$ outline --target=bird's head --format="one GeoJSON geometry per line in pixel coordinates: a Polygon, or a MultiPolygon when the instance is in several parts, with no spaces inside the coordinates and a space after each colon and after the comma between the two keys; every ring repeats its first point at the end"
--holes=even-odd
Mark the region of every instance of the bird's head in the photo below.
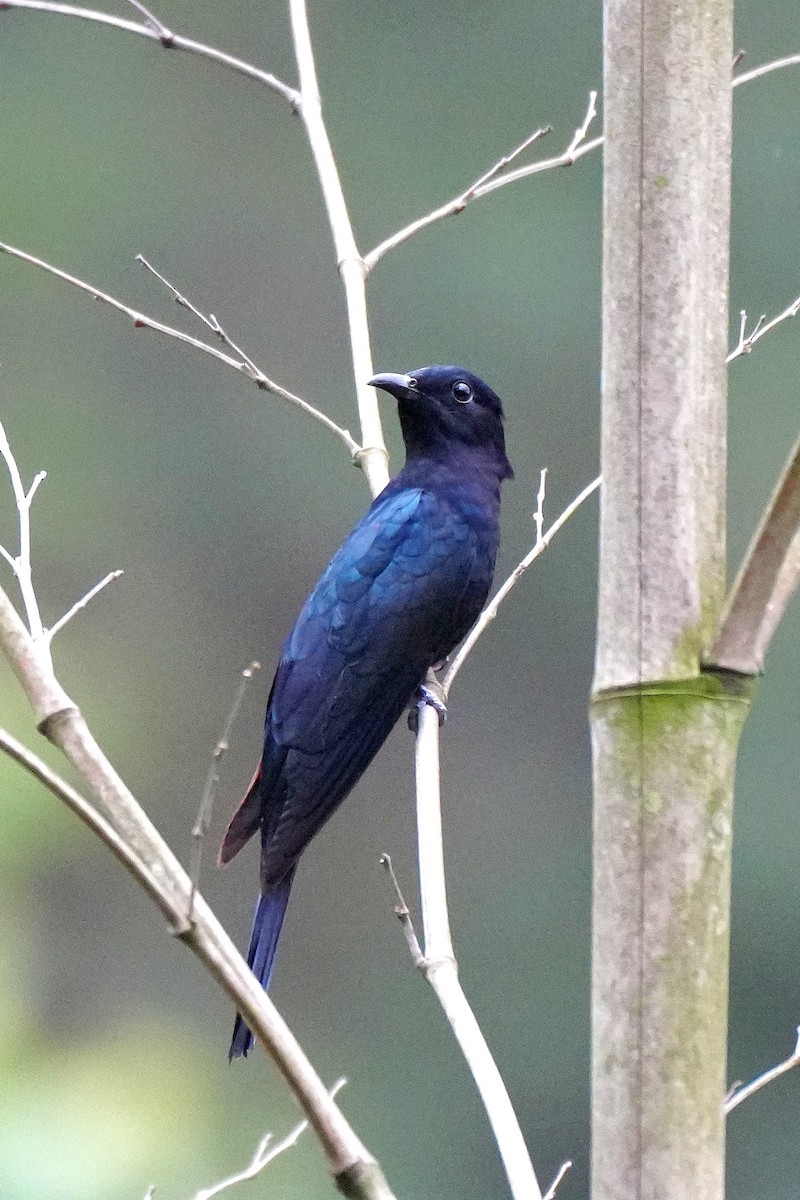
{"type": "Polygon", "coordinates": [[[461,457],[465,448],[476,451],[491,464],[499,479],[512,477],[513,472],[506,456],[502,406],[498,397],[486,383],[465,368],[453,366],[430,366],[402,374],[378,374],[369,381],[370,385],[388,392],[397,399],[400,421],[408,458],[433,457],[440,460],[461,457]]]}

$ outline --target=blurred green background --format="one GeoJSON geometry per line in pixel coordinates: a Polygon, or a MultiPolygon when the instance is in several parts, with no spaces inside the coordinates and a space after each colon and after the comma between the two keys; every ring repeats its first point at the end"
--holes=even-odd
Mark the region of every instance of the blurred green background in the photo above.
{"type": "MultiPolygon", "coordinates": [[[[184,859],[203,780],[241,668],[254,657],[266,665],[245,704],[224,769],[202,888],[243,946],[258,877],[254,846],[224,874],[211,865],[218,838],[257,761],[270,670],[295,612],[328,557],[368,502],[365,484],[333,438],[207,358],[141,330],[33,268],[2,258],[0,296],[1,413],[25,476],[49,471],[35,504],[35,570],[47,622],[113,566],[126,573],[57,639],[56,666],[121,773],[184,859]]],[[[356,429],[343,304],[318,188],[301,126],[279,98],[231,72],[109,29],[31,12],[0,14],[2,196],[0,236],[167,320],[201,333],[133,259],[142,252],[202,308],[213,312],[268,373],[356,429]]],[[[298,1118],[286,1089],[262,1056],[228,1067],[231,1007],[90,834],[14,765],[0,760],[0,1195],[6,1200],[137,1200],[153,1182],[163,1200],[183,1197],[245,1164],[266,1129],[282,1135],[298,1118]]],[[[443,749],[446,844],[454,929],[463,980],[508,1084],[544,1184],[567,1156],[576,1162],[558,1194],[567,1200],[588,1194],[590,791],[586,701],[591,676],[596,562],[596,501],[589,502],[514,594],[455,687],[443,749]]],[[[350,1077],[340,1102],[403,1199],[505,1197],[504,1179],[475,1093],[432,995],[411,967],[377,856],[389,850],[410,897],[415,887],[411,736],[399,728],[352,797],[307,854],[293,893],[273,994],[324,1078],[350,1077]]],[[[516,480],[506,488],[501,575],[529,548],[538,471],[548,466],[550,518],[597,472],[601,161],[599,156],[508,188],[423,234],[378,265],[369,285],[376,369],[406,369],[431,362],[465,362],[503,396],[516,480]]],[[[327,117],[362,250],[457,192],[541,122],[555,127],[541,154],[561,151],[600,81],[600,11],[596,3],[333,0],[310,10],[327,117]]],[[[778,635],[742,746],[736,829],[730,1079],[749,1078],[790,1051],[800,1013],[797,606],[778,635]]],[[[731,312],[775,313],[800,292],[798,67],[748,85],[736,93],[731,312]]],[[[796,431],[800,330],[788,323],[731,368],[730,562],[735,567],[796,431]]],[[[753,1099],[729,1119],[730,1198],[795,1199],[800,1189],[800,1072],[753,1099]]],[[[295,81],[286,10],[279,0],[165,0],[159,14],[179,31],[220,45],[295,81]]],[[[800,48],[797,0],[741,0],[735,37],[750,66],[800,48]]],[[[333,1195],[321,1153],[309,1135],[250,1188],[250,1194],[312,1200],[333,1195]]],[[[2,721],[50,760],[10,672],[2,666],[2,721]]],[[[14,515],[5,483],[0,533],[12,545],[14,515]]],[[[401,460],[394,413],[386,408],[394,466],[401,460]]]]}

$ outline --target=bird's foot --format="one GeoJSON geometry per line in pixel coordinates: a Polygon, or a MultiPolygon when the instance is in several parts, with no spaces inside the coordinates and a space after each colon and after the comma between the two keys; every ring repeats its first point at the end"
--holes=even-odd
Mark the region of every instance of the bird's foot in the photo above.
{"type": "Polygon", "coordinates": [[[411,731],[416,734],[418,730],[420,709],[424,706],[429,704],[438,714],[440,728],[444,725],[447,715],[447,710],[442,690],[438,684],[426,683],[420,685],[415,694],[408,716],[408,724],[411,731]]]}

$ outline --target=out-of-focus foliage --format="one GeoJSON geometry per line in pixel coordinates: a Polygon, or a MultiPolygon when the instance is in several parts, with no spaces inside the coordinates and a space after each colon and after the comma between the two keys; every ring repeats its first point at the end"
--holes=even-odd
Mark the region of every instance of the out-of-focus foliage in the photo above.
{"type": "MultiPolygon", "coordinates": [[[[257,761],[264,699],[280,642],[309,585],[367,501],[366,485],[331,437],[217,365],[126,322],[34,269],[0,258],[1,414],[26,476],[49,470],[35,504],[35,564],[43,609],[51,621],[112,566],[127,573],[57,639],[56,664],[118,768],[184,857],[209,757],[243,664],[263,660],[224,765],[213,843],[257,761]]],[[[342,301],[318,189],[300,124],[277,96],[213,66],[101,27],[30,13],[0,13],[3,105],[0,235],[169,320],[193,324],[132,260],[140,251],[229,329],[269,373],[356,428],[342,301]]],[[[230,1007],[94,840],[16,767],[0,760],[0,1194],[7,1200],[131,1200],[158,1183],[158,1197],[183,1197],[246,1162],[264,1130],[287,1131],[297,1111],[263,1057],[227,1067],[230,1007]]],[[[517,590],[457,683],[444,742],[446,844],[455,931],[463,979],[507,1079],[543,1181],[567,1155],[577,1161],[559,1196],[587,1195],[589,1002],[590,800],[586,698],[591,678],[597,505],[589,504],[517,590]]],[[[302,864],[285,933],[273,994],[326,1079],[349,1075],[341,1103],[403,1197],[504,1197],[504,1181],[474,1091],[434,1002],[408,961],[377,856],[388,849],[409,894],[414,890],[411,737],[401,728],[302,864]]],[[[515,185],[423,234],[380,264],[369,284],[376,368],[465,361],[504,397],[516,479],[506,492],[501,574],[528,548],[538,469],[548,466],[551,517],[597,471],[601,158],[598,154],[575,167],[515,185]]],[[[457,192],[539,123],[552,122],[552,153],[565,146],[601,73],[597,4],[333,1],[310,8],[326,112],[362,249],[457,192]]],[[[779,634],[742,748],[736,834],[730,1077],[748,1077],[789,1051],[799,1016],[798,611],[779,634]]],[[[797,221],[798,69],[756,82],[737,93],[731,310],[774,313],[800,291],[797,221]]],[[[731,369],[731,562],[740,556],[796,429],[800,330],[787,324],[731,369]]],[[[730,1120],[730,1197],[796,1198],[800,1184],[800,1074],[742,1107],[730,1120]]],[[[160,15],[179,30],[245,55],[294,81],[287,15],[278,0],[166,0],[160,15]]],[[[800,47],[800,21],[794,0],[740,2],[737,38],[752,65],[800,47]]],[[[220,875],[209,846],[202,888],[244,945],[257,874],[254,852],[220,875]]],[[[320,1152],[309,1137],[270,1168],[259,1194],[310,1199],[332,1195],[320,1152]]],[[[2,667],[1,719],[30,743],[39,744],[15,682],[2,667]]],[[[0,533],[12,538],[10,494],[1,488],[0,533]]],[[[387,404],[388,435],[397,461],[399,437],[387,404]]]]}

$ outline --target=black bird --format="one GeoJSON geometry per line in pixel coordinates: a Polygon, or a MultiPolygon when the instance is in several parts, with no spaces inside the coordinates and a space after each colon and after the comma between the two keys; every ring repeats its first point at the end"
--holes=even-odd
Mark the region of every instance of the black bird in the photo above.
{"type": "MultiPolygon", "coordinates": [[[[258,829],[262,836],[260,892],[247,960],[264,987],[268,986],[295,870],[302,851],[353,787],[421,686],[428,669],[446,658],[476,620],[490,589],[499,537],[500,482],[513,474],[506,456],[501,401],[485,383],[463,367],[431,366],[406,374],[378,374],[369,383],[396,397],[407,461],[341,546],[305,603],[284,646],[267,705],[263,758],[248,792],[230,823],[218,858],[227,864],[258,829]]],[[[248,1054],[253,1036],[238,1014],[228,1057],[248,1054]]]]}

